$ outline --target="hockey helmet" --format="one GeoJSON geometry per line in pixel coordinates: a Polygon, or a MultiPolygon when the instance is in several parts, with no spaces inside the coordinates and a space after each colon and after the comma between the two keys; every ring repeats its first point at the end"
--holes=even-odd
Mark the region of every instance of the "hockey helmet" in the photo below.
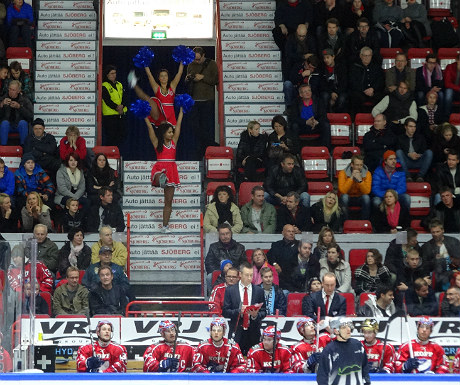
{"type": "Polygon", "coordinates": [[[159,323],[158,332],[161,334],[171,328],[176,328],[176,325],[172,322],[169,320],[164,320],[159,323]]]}
{"type": "Polygon", "coordinates": [[[210,331],[211,331],[213,326],[218,326],[223,328],[224,334],[226,331],[227,327],[227,323],[224,317],[216,317],[211,321],[210,326],[210,331]]]}
{"type": "Polygon", "coordinates": [[[103,325],[110,325],[111,329],[111,333],[113,333],[113,325],[110,321],[106,320],[103,320],[99,321],[96,327],[96,334],[99,335],[100,330],[103,325]]]}
{"type": "MultiPolygon", "coordinates": [[[[275,334],[275,327],[273,326],[269,326],[263,330],[263,336],[265,337],[269,337],[274,338],[275,334]]],[[[281,337],[281,331],[278,329],[276,329],[276,338],[279,340],[281,337]]]]}
{"type": "Polygon", "coordinates": [[[301,317],[297,322],[297,329],[299,333],[299,334],[303,335],[301,331],[306,324],[311,324],[314,326],[316,326],[316,324],[314,320],[312,318],[308,317],[301,317]]]}
{"type": "Polygon", "coordinates": [[[426,316],[422,316],[417,322],[417,328],[420,326],[424,325],[425,326],[429,326],[432,328],[434,325],[434,323],[431,317],[426,316]]]}
{"type": "Polygon", "coordinates": [[[379,323],[374,319],[368,319],[364,320],[361,326],[361,331],[372,331],[376,334],[378,333],[379,329],[379,323]]]}
{"type": "Polygon", "coordinates": [[[352,331],[354,328],[353,322],[350,319],[343,317],[339,318],[338,318],[330,320],[329,325],[332,330],[336,329],[340,329],[340,327],[345,326],[349,326],[352,331]]]}

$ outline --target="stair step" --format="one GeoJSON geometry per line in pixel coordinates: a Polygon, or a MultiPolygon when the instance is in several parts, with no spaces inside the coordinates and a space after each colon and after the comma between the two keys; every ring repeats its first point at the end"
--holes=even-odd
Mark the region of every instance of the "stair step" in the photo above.
{"type": "Polygon", "coordinates": [[[77,31],[50,30],[38,30],[36,35],[38,41],[45,40],[79,40],[77,41],[83,40],[94,41],[97,37],[97,31],[87,31],[83,30],[77,31]]]}
{"type": "Polygon", "coordinates": [[[40,82],[35,82],[35,92],[83,92],[81,91],[88,92],[96,92],[96,82],[44,82],[38,81],[40,82]]]}
{"type": "Polygon", "coordinates": [[[36,46],[36,50],[39,51],[43,50],[48,51],[92,51],[96,50],[96,42],[94,41],[49,41],[43,40],[37,42],[36,46]]]}
{"type": "Polygon", "coordinates": [[[223,82],[223,91],[226,92],[283,92],[283,86],[282,82],[266,82],[262,83],[252,82],[223,82]]]}
{"type": "Polygon", "coordinates": [[[230,41],[250,41],[267,42],[265,41],[273,42],[273,37],[272,32],[268,30],[266,31],[261,30],[255,31],[248,31],[240,30],[236,31],[232,30],[222,31],[221,36],[223,42],[230,41]]]}
{"type": "Polygon", "coordinates": [[[38,20],[37,25],[39,31],[55,31],[59,30],[66,31],[79,31],[83,30],[92,31],[96,31],[97,27],[97,22],[95,21],[81,20],[83,21],[61,20],[38,20]]]}
{"type": "Polygon", "coordinates": [[[271,31],[275,26],[274,21],[272,20],[261,21],[259,20],[221,20],[221,31],[242,30],[248,31],[253,30],[260,30],[271,31]]]}
{"type": "Polygon", "coordinates": [[[37,69],[35,72],[35,82],[44,81],[48,82],[51,81],[74,82],[89,81],[94,82],[96,79],[96,73],[93,71],[80,71],[76,72],[72,71],[56,71],[58,70],[48,71],[46,67],[42,70],[37,69]]]}
{"type": "Polygon", "coordinates": [[[52,60],[36,60],[36,67],[37,71],[43,70],[52,71],[57,71],[61,70],[68,71],[96,71],[96,64],[94,60],[82,61],[69,60],[64,61],[62,60],[58,61],[52,60]]]}
{"type": "Polygon", "coordinates": [[[93,115],[80,115],[76,116],[62,115],[52,115],[45,113],[35,113],[35,118],[39,117],[44,120],[47,127],[53,125],[53,124],[58,125],[72,125],[76,125],[80,128],[80,125],[96,125],[96,117],[93,115]]]}
{"type": "Polygon", "coordinates": [[[262,82],[273,81],[282,81],[282,75],[281,71],[259,72],[255,71],[251,72],[241,72],[229,71],[223,73],[223,80],[231,82],[234,81],[248,81],[259,82],[264,81],[262,82]]]}
{"type": "Polygon", "coordinates": [[[281,104],[238,104],[232,105],[227,103],[224,107],[225,114],[241,115],[242,114],[269,114],[271,115],[282,114],[285,109],[285,106],[281,104]]]}
{"type": "Polygon", "coordinates": [[[76,52],[68,51],[57,51],[37,50],[35,56],[36,60],[59,60],[57,61],[66,60],[70,60],[74,61],[81,60],[85,61],[92,60],[96,60],[96,51],[80,51],[76,52]]]}
{"type": "Polygon", "coordinates": [[[230,50],[228,51],[222,51],[222,57],[223,61],[233,61],[238,60],[245,61],[249,61],[253,60],[258,62],[261,61],[272,61],[277,60],[277,61],[281,60],[281,55],[280,51],[263,51],[258,52],[250,51],[240,51],[230,50]]]}
{"type": "Polygon", "coordinates": [[[84,20],[97,21],[97,13],[93,10],[82,9],[78,10],[72,9],[69,10],[65,9],[57,9],[53,10],[45,9],[40,9],[38,12],[38,20],[46,20],[50,21],[52,20],[56,21],[63,20],[70,20],[71,22],[80,20],[84,20]]]}
{"type": "MultiPolygon", "coordinates": [[[[150,185],[150,179],[147,184],[124,185],[124,195],[152,195],[163,196],[164,192],[162,188],[158,187],[154,187],[150,185]]],[[[202,191],[201,184],[185,184],[175,189],[175,195],[200,195],[202,191]]]]}
{"type": "Polygon", "coordinates": [[[92,0],[40,0],[39,5],[40,10],[48,9],[49,10],[53,9],[72,10],[84,10],[82,9],[90,10],[94,10],[94,4],[92,0]]]}
{"type": "Polygon", "coordinates": [[[95,114],[96,110],[96,107],[94,103],[91,104],[87,103],[71,103],[67,104],[47,103],[34,103],[34,114],[40,114],[38,113],[47,114],[95,114]]]}
{"type": "Polygon", "coordinates": [[[280,92],[276,93],[244,93],[224,92],[224,102],[229,103],[284,103],[284,93],[280,92]]]}
{"type": "MultiPolygon", "coordinates": [[[[124,196],[122,199],[124,208],[143,208],[147,207],[158,208],[164,208],[164,197],[158,196],[159,197],[151,196],[124,196]]],[[[172,202],[173,207],[184,208],[201,208],[201,201],[200,197],[192,196],[182,196],[180,197],[174,197],[172,202]]]]}
{"type": "Polygon", "coordinates": [[[55,92],[35,92],[35,103],[47,103],[51,102],[58,103],[96,103],[96,93],[94,92],[81,93],[75,92],[68,93],[68,92],[59,93],[55,92]]]}
{"type": "Polygon", "coordinates": [[[257,11],[273,11],[277,8],[275,2],[249,1],[220,1],[220,9],[224,11],[234,11],[238,10],[257,11]]]}

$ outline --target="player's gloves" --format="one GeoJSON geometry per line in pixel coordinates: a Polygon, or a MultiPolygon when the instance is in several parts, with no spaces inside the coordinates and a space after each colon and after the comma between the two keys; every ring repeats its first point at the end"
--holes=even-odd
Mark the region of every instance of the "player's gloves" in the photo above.
{"type": "Polygon", "coordinates": [[[313,372],[312,367],[314,370],[314,366],[318,363],[320,359],[321,353],[315,352],[317,353],[312,353],[312,355],[308,358],[307,363],[307,365],[313,372]]]}
{"type": "Polygon", "coordinates": [[[417,359],[413,358],[408,358],[406,362],[405,362],[403,366],[403,370],[405,373],[409,373],[413,371],[414,369],[418,369],[419,365],[419,363],[417,359]]]}
{"type": "Polygon", "coordinates": [[[102,359],[96,356],[92,356],[87,359],[86,362],[87,371],[90,372],[97,372],[97,370],[104,362],[102,359]]]}
{"type": "Polygon", "coordinates": [[[208,370],[212,373],[216,373],[223,372],[224,365],[219,365],[218,363],[213,361],[209,361],[207,367],[208,370]]]}
{"type": "Polygon", "coordinates": [[[159,372],[172,372],[177,371],[179,360],[175,358],[166,358],[168,359],[161,360],[160,363],[159,368],[159,372]]]}

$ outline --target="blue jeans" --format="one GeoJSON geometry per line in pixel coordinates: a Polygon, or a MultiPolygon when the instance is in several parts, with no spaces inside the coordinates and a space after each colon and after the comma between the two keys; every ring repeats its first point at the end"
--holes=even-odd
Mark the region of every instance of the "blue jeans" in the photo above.
{"type": "MultiPolygon", "coordinates": [[[[411,200],[410,195],[406,194],[399,194],[399,196],[398,200],[401,206],[409,211],[410,209],[410,204],[411,200]]],[[[372,199],[372,207],[376,210],[378,209],[381,202],[382,202],[382,198],[378,197],[379,196],[374,196],[372,199]]]]}
{"type": "Polygon", "coordinates": [[[286,106],[292,106],[295,102],[297,98],[298,93],[297,89],[291,81],[288,80],[283,82],[283,90],[285,97],[285,102],[286,106]]]}
{"type": "Polygon", "coordinates": [[[416,168],[420,169],[418,173],[421,177],[424,177],[428,171],[431,165],[433,157],[433,154],[431,150],[426,150],[418,160],[414,160],[410,158],[401,150],[397,150],[396,153],[397,157],[400,162],[403,169],[407,176],[409,176],[409,169],[413,169],[416,168]]]}
{"type": "Polygon", "coordinates": [[[0,139],[1,145],[7,145],[8,139],[8,135],[10,131],[18,131],[20,139],[20,144],[23,145],[28,134],[29,127],[27,122],[24,120],[20,120],[17,125],[11,123],[7,120],[3,120],[0,125],[0,139]]]}
{"type": "Polygon", "coordinates": [[[447,88],[444,91],[445,95],[444,100],[444,106],[443,111],[445,116],[448,117],[450,116],[453,101],[455,100],[459,100],[460,98],[460,92],[454,91],[453,89],[447,88]]]}
{"type": "Polygon", "coordinates": [[[357,197],[351,197],[347,194],[344,194],[339,197],[339,202],[344,212],[345,218],[349,219],[348,218],[349,212],[348,208],[351,204],[351,206],[361,206],[361,213],[360,218],[363,220],[367,220],[370,218],[370,214],[371,204],[369,195],[364,195],[357,197]]]}
{"type": "MultiPolygon", "coordinates": [[[[266,202],[276,206],[279,206],[281,203],[279,199],[275,196],[270,195],[267,191],[266,193],[265,191],[264,196],[266,202]]],[[[300,194],[300,201],[305,207],[309,208],[310,206],[310,195],[306,192],[304,192],[300,194]]]]}

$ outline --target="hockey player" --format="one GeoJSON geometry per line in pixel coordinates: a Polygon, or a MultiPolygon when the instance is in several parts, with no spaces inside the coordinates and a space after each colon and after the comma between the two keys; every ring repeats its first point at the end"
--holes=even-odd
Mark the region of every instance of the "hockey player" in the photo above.
{"type": "Polygon", "coordinates": [[[320,353],[331,340],[330,336],[326,334],[321,335],[317,340],[316,333],[316,323],[311,317],[302,317],[297,322],[297,329],[299,333],[303,338],[303,339],[292,347],[293,356],[292,358],[293,364],[292,368],[295,373],[311,373],[315,372],[315,369],[320,357],[320,353]]]}
{"type": "Polygon", "coordinates": [[[280,330],[276,330],[276,343],[275,340],[275,326],[269,326],[263,330],[262,342],[252,347],[248,353],[248,372],[253,373],[294,373],[291,369],[291,363],[292,353],[289,348],[280,344],[281,334],[280,330]],[[273,360],[273,352],[275,348],[275,355],[273,360]]]}
{"type": "Polygon", "coordinates": [[[460,373],[460,348],[458,348],[458,349],[455,356],[454,360],[453,369],[453,373],[460,373]]]}
{"type": "Polygon", "coordinates": [[[444,349],[439,345],[429,340],[434,323],[430,317],[422,316],[417,323],[417,338],[403,344],[399,348],[396,360],[396,373],[449,373],[444,349]],[[410,344],[412,345],[413,357],[411,357],[410,350],[410,344]]]}
{"type": "Polygon", "coordinates": [[[353,323],[349,320],[345,318],[341,318],[330,321],[330,326],[337,338],[326,346],[321,354],[317,375],[317,383],[320,385],[336,385],[340,384],[357,385],[370,384],[367,357],[364,349],[362,345],[358,340],[351,338],[351,334],[353,327],[353,323]]]}
{"type": "Polygon", "coordinates": [[[225,318],[217,317],[211,321],[210,328],[211,337],[207,341],[203,341],[197,348],[193,361],[193,366],[192,371],[195,372],[207,373],[216,372],[242,373],[246,372],[246,363],[240,349],[238,344],[225,338],[224,337],[227,327],[225,318]]]}
{"type": "Polygon", "coordinates": [[[195,349],[190,345],[184,342],[177,341],[177,336],[178,334],[176,325],[168,320],[160,322],[158,331],[164,339],[160,343],[154,344],[147,348],[144,354],[144,363],[143,372],[189,372],[192,366],[195,349]]]}
{"type": "Polygon", "coordinates": [[[363,334],[364,339],[362,342],[368,358],[369,370],[370,373],[394,373],[395,350],[393,346],[387,343],[385,346],[385,353],[383,359],[382,368],[380,368],[380,362],[382,358],[382,353],[384,344],[376,338],[376,336],[379,330],[379,323],[374,319],[365,319],[361,326],[361,331],[363,334]]]}
{"type": "Polygon", "coordinates": [[[77,372],[102,372],[106,373],[117,372],[126,372],[127,358],[127,352],[125,347],[121,345],[113,343],[111,340],[112,339],[113,327],[112,323],[106,320],[103,320],[98,322],[96,329],[98,340],[90,344],[80,347],[77,354],[77,372]]]}
{"type": "Polygon", "coordinates": [[[3,335],[1,331],[0,334],[0,373],[4,373],[11,372],[13,367],[11,358],[7,350],[2,347],[3,335]]]}

